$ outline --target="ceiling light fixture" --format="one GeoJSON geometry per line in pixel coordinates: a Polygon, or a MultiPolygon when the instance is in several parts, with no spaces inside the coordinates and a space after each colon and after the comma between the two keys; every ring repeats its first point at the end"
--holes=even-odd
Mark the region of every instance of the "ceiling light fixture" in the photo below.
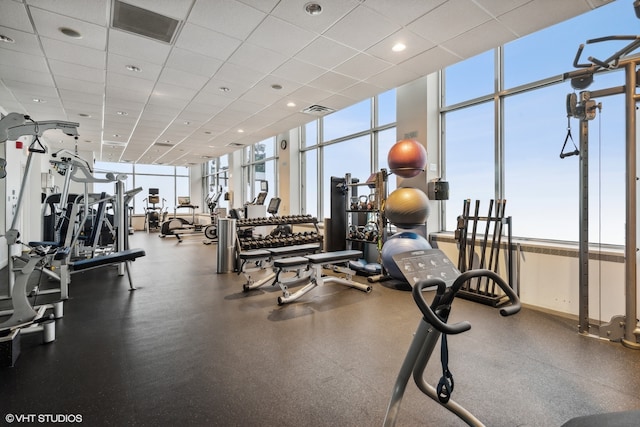
{"type": "Polygon", "coordinates": [[[219,87],[219,90],[222,92],[229,92],[230,90],[230,88],[222,86],[223,87],[219,87]]]}
{"type": "Polygon", "coordinates": [[[282,85],[278,84],[272,84],[271,87],[272,89],[277,90],[281,90],[283,88],[282,85]]]}
{"type": "Polygon", "coordinates": [[[126,65],[126,67],[125,67],[128,71],[137,72],[141,72],[141,69],[138,67],[134,65],[126,65]]]}
{"type": "Polygon", "coordinates": [[[0,41],[2,42],[11,43],[15,43],[15,40],[10,37],[9,37],[5,35],[0,34],[0,41]]]}
{"type": "Polygon", "coordinates": [[[398,43],[397,43],[392,47],[392,51],[396,52],[400,52],[406,49],[406,45],[400,42],[398,43]]]}
{"type": "Polygon", "coordinates": [[[306,13],[312,16],[316,16],[322,13],[322,9],[321,5],[315,2],[310,2],[304,5],[304,9],[306,13]]]}
{"type": "Polygon", "coordinates": [[[244,130],[242,129],[238,129],[237,132],[240,133],[244,133],[244,130]]]}
{"type": "Polygon", "coordinates": [[[289,107],[294,107],[297,105],[293,102],[288,102],[287,105],[289,107]]]}
{"type": "Polygon", "coordinates": [[[79,113],[78,116],[85,118],[90,118],[91,116],[90,114],[84,113],[79,113]]]}
{"type": "Polygon", "coordinates": [[[57,29],[63,34],[67,36],[72,38],[81,39],[82,37],[81,33],[73,29],[66,27],[61,27],[57,29]]]}
{"type": "Polygon", "coordinates": [[[31,100],[35,103],[46,103],[46,101],[42,99],[38,98],[34,98],[31,100]]]}
{"type": "Polygon", "coordinates": [[[124,111],[117,111],[116,114],[123,116],[127,116],[128,114],[128,112],[124,111]]]}

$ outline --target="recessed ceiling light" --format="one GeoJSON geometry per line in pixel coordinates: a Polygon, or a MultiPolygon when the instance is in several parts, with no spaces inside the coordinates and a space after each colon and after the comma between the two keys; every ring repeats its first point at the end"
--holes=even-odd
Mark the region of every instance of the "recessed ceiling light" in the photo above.
{"type": "Polygon", "coordinates": [[[406,49],[406,45],[402,43],[397,43],[392,47],[392,51],[396,52],[400,52],[406,49]]]}
{"type": "Polygon", "coordinates": [[[126,69],[133,72],[141,72],[141,69],[138,67],[134,65],[126,65],[126,69]]]}
{"type": "Polygon", "coordinates": [[[283,88],[282,85],[278,84],[275,84],[271,85],[271,88],[275,90],[281,90],[283,88]]]}
{"type": "Polygon", "coordinates": [[[67,36],[72,38],[81,39],[82,35],[77,31],[73,29],[66,27],[61,27],[57,29],[63,34],[67,36]]]}
{"type": "Polygon", "coordinates": [[[117,111],[116,114],[123,116],[127,116],[128,114],[128,112],[124,111],[117,111]]]}
{"type": "Polygon", "coordinates": [[[242,129],[238,129],[237,132],[240,133],[244,133],[244,130],[242,129]]]}
{"type": "Polygon", "coordinates": [[[304,5],[304,9],[306,13],[312,16],[315,16],[321,14],[322,10],[322,9],[321,5],[315,2],[310,2],[304,5]]]}
{"type": "Polygon", "coordinates": [[[189,121],[184,121],[183,124],[185,125],[189,125],[192,123],[189,121]]]}
{"type": "Polygon", "coordinates": [[[46,103],[46,101],[42,99],[38,98],[34,98],[31,100],[35,103],[46,103]]]}
{"type": "Polygon", "coordinates": [[[90,118],[91,116],[90,114],[84,113],[79,113],[78,116],[85,118],[90,118]]]}
{"type": "Polygon", "coordinates": [[[112,134],[114,135],[112,136],[117,138],[121,136],[118,134],[112,134]]]}
{"type": "Polygon", "coordinates": [[[293,102],[288,102],[287,105],[289,107],[294,107],[297,105],[293,102]]]}
{"type": "Polygon", "coordinates": [[[213,133],[210,131],[204,131],[204,135],[205,134],[209,135],[213,133]]]}
{"type": "Polygon", "coordinates": [[[2,42],[11,43],[15,43],[15,40],[10,37],[9,37],[5,35],[0,34],[0,41],[2,42]]]}
{"type": "Polygon", "coordinates": [[[219,90],[222,92],[229,92],[230,90],[230,88],[226,87],[222,86],[224,87],[219,87],[219,90]]]}

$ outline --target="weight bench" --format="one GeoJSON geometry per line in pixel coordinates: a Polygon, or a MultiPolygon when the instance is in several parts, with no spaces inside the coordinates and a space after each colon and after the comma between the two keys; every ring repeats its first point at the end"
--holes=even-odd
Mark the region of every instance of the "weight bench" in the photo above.
{"type": "Polygon", "coordinates": [[[362,258],[363,252],[356,250],[346,250],[342,251],[320,253],[281,259],[274,261],[274,267],[278,269],[276,276],[276,283],[280,286],[283,291],[283,296],[278,297],[278,305],[282,305],[296,300],[316,287],[329,283],[337,283],[358,289],[367,293],[371,292],[371,286],[355,282],[351,279],[356,272],[346,267],[349,261],[362,258]],[[303,278],[308,278],[309,282],[293,294],[289,293],[287,285],[295,281],[298,282],[303,278]],[[323,276],[322,271],[325,267],[330,268],[332,271],[346,274],[346,278],[323,276]],[[287,271],[296,271],[296,278],[280,280],[280,274],[287,271]]]}
{"type": "Polygon", "coordinates": [[[248,281],[243,285],[244,292],[254,289],[256,289],[270,282],[276,275],[276,271],[273,265],[273,260],[296,256],[311,254],[316,252],[321,248],[319,243],[306,244],[244,251],[239,253],[239,257],[242,261],[238,274],[244,274],[248,281]],[[273,270],[268,274],[259,280],[255,281],[252,273],[265,270],[269,268],[273,270]]]}
{"type": "Polygon", "coordinates": [[[70,262],[67,264],[71,272],[77,272],[101,267],[118,263],[125,263],[125,267],[129,282],[130,290],[135,290],[130,273],[130,262],[138,258],[146,255],[145,251],[139,248],[135,248],[96,257],[70,262]]]}

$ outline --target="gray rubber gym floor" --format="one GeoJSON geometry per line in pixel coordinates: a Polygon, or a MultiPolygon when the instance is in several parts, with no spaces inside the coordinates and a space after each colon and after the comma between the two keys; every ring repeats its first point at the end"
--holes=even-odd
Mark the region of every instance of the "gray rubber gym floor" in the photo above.
{"type": "MultiPolygon", "coordinates": [[[[5,422],[7,414],[80,414],[84,425],[312,426],[381,426],[393,385],[420,316],[409,293],[376,284],[370,294],[335,284],[315,289],[296,303],[278,307],[279,287],[242,293],[243,278],[235,274],[216,274],[216,246],[203,246],[201,237],[186,237],[183,244],[140,232],[131,237],[131,247],[144,247],[148,255],[132,264],[133,278],[139,289],[129,293],[126,277],[118,277],[114,268],[94,270],[73,276],[64,318],[57,322],[57,342],[40,346],[36,335],[22,338],[22,353],[15,367],[0,370],[0,418],[5,422]]],[[[459,299],[454,305],[450,321],[469,320],[473,326],[469,332],[449,338],[450,368],[455,378],[454,398],[489,426],[558,426],[574,416],[640,408],[640,353],[617,344],[579,336],[572,321],[527,309],[512,318],[502,318],[495,309],[459,299]]],[[[410,381],[400,412],[398,426],[463,426],[455,416],[428,399],[410,381]]],[[[440,378],[439,352],[437,348],[427,373],[434,383],[440,378]]]]}

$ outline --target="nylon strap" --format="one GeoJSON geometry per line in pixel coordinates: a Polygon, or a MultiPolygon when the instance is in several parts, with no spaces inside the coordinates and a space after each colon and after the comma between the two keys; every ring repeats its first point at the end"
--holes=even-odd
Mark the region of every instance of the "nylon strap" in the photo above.
{"type": "Polygon", "coordinates": [[[441,348],[441,358],[442,370],[443,374],[438,384],[437,388],[438,398],[441,403],[446,404],[449,400],[454,388],[454,383],[453,376],[448,367],[448,354],[447,335],[442,333],[441,348]]]}

